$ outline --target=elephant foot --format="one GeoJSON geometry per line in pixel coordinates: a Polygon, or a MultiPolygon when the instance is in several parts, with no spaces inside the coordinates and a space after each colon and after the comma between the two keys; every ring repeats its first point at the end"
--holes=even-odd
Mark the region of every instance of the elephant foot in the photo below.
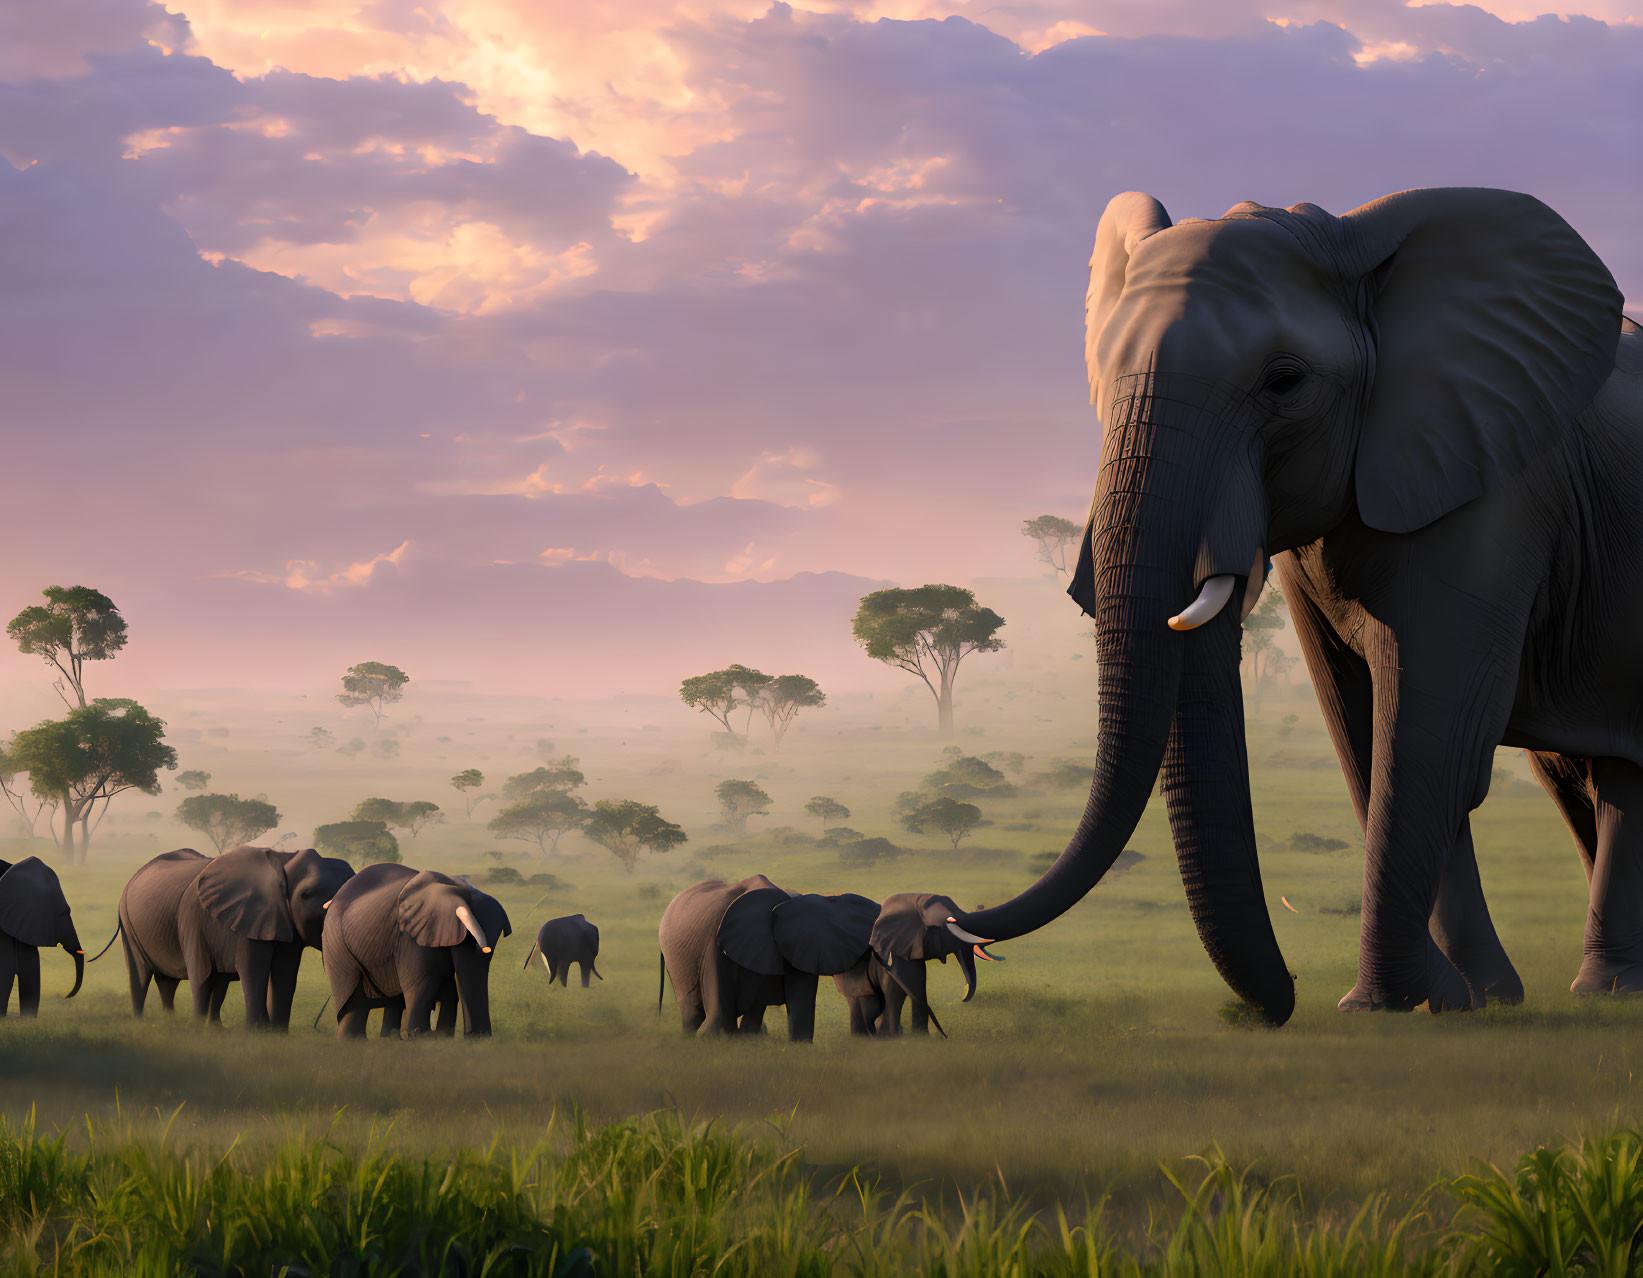
{"type": "MultiPolygon", "coordinates": [[[[1413,1011],[1424,1005],[1433,1013],[1473,1010],[1485,1006],[1485,997],[1471,987],[1458,969],[1433,946],[1432,952],[1435,961],[1428,965],[1429,983],[1424,996],[1413,992],[1389,992],[1376,989],[1361,975],[1356,985],[1338,1002],[1338,1009],[1343,1012],[1380,1011],[1413,1011]]],[[[1521,984],[1517,995],[1521,1001],[1521,984]]]]}
{"type": "Polygon", "coordinates": [[[1596,955],[1587,955],[1570,989],[1576,994],[1625,994],[1643,992],[1643,963],[1596,955]]]}
{"type": "Polygon", "coordinates": [[[1480,996],[1478,1006],[1491,1003],[1509,1006],[1520,1005],[1524,999],[1523,985],[1514,967],[1503,951],[1497,948],[1494,952],[1477,959],[1462,957],[1457,965],[1467,985],[1480,996]]]}

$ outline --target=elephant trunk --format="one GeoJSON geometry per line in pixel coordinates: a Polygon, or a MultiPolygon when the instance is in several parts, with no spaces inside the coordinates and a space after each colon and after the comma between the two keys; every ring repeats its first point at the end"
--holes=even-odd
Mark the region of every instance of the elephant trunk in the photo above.
{"type": "Polygon", "coordinates": [[[64,948],[70,952],[75,964],[75,978],[73,986],[65,998],[72,998],[76,996],[82,987],[85,964],[86,960],[82,949],[76,944],[71,950],[65,942],[64,948]]]}
{"type": "Polygon", "coordinates": [[[1284,1024],[1294,1009],[1294,984],[1278,946],[1264,894],[1254,837],[1240,679],[1240,628],[1236,614],[1229,610],[1186,636],[1179,699],[1162,770],[1162,787],[1189,907],[1204,948],[1227,984],[1273,1024],[1284,1024]]]}
{"type": "Polygon", "coordinates": [[[488,972],[491,957],[476,946],[466,943],[453,947],[454,972],[460,1006],[462,1011],[465,1037],[490,1036],[491,1030],[488,997],[488,972]]]}

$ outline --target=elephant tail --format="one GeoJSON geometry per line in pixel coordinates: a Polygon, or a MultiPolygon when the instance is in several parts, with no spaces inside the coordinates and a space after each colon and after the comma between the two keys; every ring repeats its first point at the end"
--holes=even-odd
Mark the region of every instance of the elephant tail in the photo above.
{"type": "Polygon", "coordinates": [[[657,1011],[657,1016],[661,1017],[667,977],[665,954],[659,951],[659,968],[660,972],[657,1011]]]}
{"type": "Polygon", "coordinates": [[[535,956],[539,947],[539,942],[533,942],[532,950],[528,953],[521,970],[528,970],[532,960],[535,956]]]}
{"type": "Polygon", "coordinates": [[[604,979],[595,966],[590,963],[589,967],[595,977],[603,982],[604,979]]]}
{"type": "Polygon", "coordinates": [[[123,921],[118,923],[114,933],[111,937],[109,941],[97,955],[86,961],[94,962],[101,958],[121,935],[123,928],[123,921]]]}
{"type": "Polygon", "coordinates": [[[316,1014],[313,1024],[313,1028],[317,1031],[321,1017],[331,1001],[331,996],[328,994],[320,1009],[316,1014]]]}

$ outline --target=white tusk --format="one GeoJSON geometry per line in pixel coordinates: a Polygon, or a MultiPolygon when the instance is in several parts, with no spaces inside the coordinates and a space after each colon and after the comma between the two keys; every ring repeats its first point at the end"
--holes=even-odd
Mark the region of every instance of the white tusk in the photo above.
{"type": "Polygon", "coordinates": [[[551,976],[553,971],[551,966],[545,956],[539,952],[538,956],[545,970],[547,970],[551,976]]]}
{"type": "Polygon", "coordinates": [[[1170,618],[1167,624],[1172,630],[1185,631],[1199,627],[1217,615],[1230,598],[1236,577],[1232,574],[1222,574],[1210,578],[1205,581],[1198,597],[1179,614],[1170,618]]]}
{"type": "Polygon", "coordinates": [[[958,925],[955,919],[949,917],[946,924],[949,931],[963,941],[976,945],[984,945],[992,943],[990,939],[980,937],[967,931],[958,925]]]}
{"type": "Polygon", "coordinates": [[[322,904],[322,910],[328,910],[332,906],[332,901],[328,900],[322,904]]]}
{"type": "Polygon", "coordinates": [[[483,931],[466,905],[459,905],[456,910],[456,915],[474,939],[483,953],[490,953],[490,946],[483,931]]]}

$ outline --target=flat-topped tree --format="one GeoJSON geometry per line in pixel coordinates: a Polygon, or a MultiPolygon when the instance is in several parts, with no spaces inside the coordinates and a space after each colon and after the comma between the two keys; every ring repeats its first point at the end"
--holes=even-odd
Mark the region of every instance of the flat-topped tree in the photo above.
{"type": "Polygon", "coordinates": [[[1071,568],[1068,562],[1069,550],[1079,543],[1084,529],[1067,519],[1052,515],[1042,515],[1025,521],[1020,529],[1024,535],[1037,541],[1037,558],[1059,574],[1070,574],[1071,568]]]}
{"type": "Polygon", "coordinates": [[[177,752],[163,741],[165,724],[132,699],[96,698],[87,706],[73,708],[63,720],[45,722],[14,734],[10,755],[14,769],[28,772],[30,788],[37,796],[52,800],[63,812],[62,848],[69,861],[83,861],[92,830],[91,817],[103,813],[112,797],[131,788],[153,795],[160,793],[159,771],[176,769],[177,752]],[[76,823],[80,828],[78,851],[75,838],[76,823]]]}
{"type": "Polygon", "coordinates": [[[544,766],[508,778],[502,788],[503,797],[516,802],[543,793],[571,793],[585,785],[585,776],[576,765],[580,762],[573,756],[566,755],[551,766],[544,766]]]}
{"type": "Polygon", "coordinates": [[[205,835],[220,853],[250,842],[278,825],[282,815],[263,797],[243,799],[233,794],[197,794],[182,800],[177,807],[177,817],[184,825],[205,835]]]}
{"type": "Polygon", "coordinates": [[[706,714],[722,723],[728,733],[736,735],[728,715],[739,709],[746,710],[749,723],[753,712],[758,706],[758,691],[771,681],[771,677],[751,668],[738,664],[733,664],[723,669],[685,679],[681,684],[680,695],[685,704],[706,714]]]}
{"type": "Polygon", "coordinates": [[[347,707],[364,706],[371,710],[378,726],[388,705],[398,702],[402,698],[404,686],[409,682],[409,676],[395,666],[373,661],[353,665],[342,678],[343,692],[336,695],[338,702],[347,707]]]}
{"type": "Polygon", "coordinates": [[[808,815],[818,818],[822,822],[823,830],[827,831],[832,822],[847,820],[852,816],[848,807],[830,796],[815,796],[806,805],[805,810],[808,815]]]}
{"type": "Polygon", "coordinates": [[[688,837],[681,827],[662,818],[657,807],[630,800],[599,800],[582,831],[586,837],[604,847],[619,859],[630,874],[641,851],[648,851],[653,855],[663,854],[686,842],[688,837]]]}
{"type": "Polygon", "coordinates": [[[488,822],[487,828],[499,837],[535,843],[541,853],[555,852],[564,834],[585,827],[593,811],[579,796],[564,790],[542,790],[530,794],[506,807],[488,822]]]}
{"type": "Polygon", "coordinates": [[[954,848],[983,821],[980,807],[945,796],[928,801],[901,817],[905,827],[914,833],[922,833],[929,829],[934,830],[949,838],[954,848]]]}
{"type": "Polygon", "coordinates": [[[85,586],[51,586],[42,592],[48,603],[24,608],[7,624],[7,632],[23,654],[40,656],[59,671],[61,678],[53,685],[70,708],[88,706],[83,683],[84,662],[111,659],[127,642],[127,624],[111,600],[99,591],[85,586]]]}
{"type": "Polygon", "coordinates": [[[855,639],[872,658],[920,677],[937,702],[939,729],[944,736],[954,735],[953,688],[960,662],[971,653],[996,651],[1005,646],[996,633],[1006,623],[999,614],[978,604],[971,590],[951,585],[931,584],[913,589],[894,588],[877,591],[862,598],[852,626],[855,639]]]}
{"type": "Polygon", "coordinates": [[[438,805],[429,801],[402,802],[379,798],[371,798],[359,802],[349,819],[356,821],[378,821],[392,828],[404,830],[414,839],[421,829],[431,823],[442,821],[443,815],[438,805]]]}
{"type": "Polygon", "coordinates": [[[754,815],[767,815],[772,799],[756,782],[748,780],[729,779],[720,783],[715,790],[727,826],[736,833],[745,835],[747,818],[754,815]]]}
{"type": "Polygon", "coordinates": [[[819,707],[825,704],[826,697],[814,680],[802,675],[785,675],[772,678],[759,687],[755,695],[758,707],[764,714],[772,732],[773,748],[779,750],[781,741],[799,710],[808,707],[819,707]]]}
{"type": "Polygon", "coordinates": [[[382,862],[401,863],[403,859],[396,839],[384,822],[349,820],[320,826],[314,830],[315,849],[323,854],[347,860],[356,867],[382,862]]]}
{"type": "Polygon", "coordinates": [[[494,797],[475,793],[484,782],[484,775],[479,769],[469,768],[453,776],[449,783],[457,790],[464,800],[466,815],[470,817],[474,806],[488,797],[494,797]]]}

